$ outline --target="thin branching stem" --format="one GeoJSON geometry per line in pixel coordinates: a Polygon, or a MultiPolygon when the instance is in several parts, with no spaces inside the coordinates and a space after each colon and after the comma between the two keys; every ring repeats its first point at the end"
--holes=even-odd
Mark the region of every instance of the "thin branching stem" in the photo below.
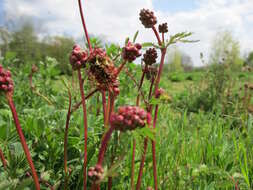
{"type": "Polygon", "coordinates": [[[5,169],[7,168],[7,163],[5,157],[1,148],[0,149],[0,158],[2,162],[2,164],[5,169]]]}
{"type": "Polygon", "coordinates": [[[83,112],[84,129],[84,160],[84,168],[83,173],[84,177],[83,181],[84,189],[85,190],[87,189],[86,185],[87,177],[87,171],[86,173],[87,167],[87,147],[88,131],[87,114],[86,104],[84,92],[83,86],[83,82],[80,68],[78,71],[78,75],[80,90],[82,102],[83,112]]]}
{"type": "Polygon", "coordinates": [[[34,181],[36,189],[36,190],[40,190],[40,186],[39,181],[36,170],[33,163],[28,146],[27,145],[25,138],[23,134],[22,129],[20,125],[20,124],[14,103],[12,99],[12,94],[8,93],[6,97],[7,97],[8,103],[12,113],[16,128],[18,134],[24,151],[30,167],[34,181]]]}
{"type": "Polygon", "coordinates": [[[69,105],[67,115],[66,123],[65,127],[64,142],[64,166],[65,176],[65,180],[64,189],[66,190],[68,185],[68,175],[67,158],[67,149],[68,137],[68,133],[69,125],[71,114],[71,105],[72,103],[71,98],[71,94],[70,89],[68,89],[69,101],[69,105]]]}
{"type": "Polygon", "coordinates": [[[83,13],[82,5],[81,0],[78,0],[80,14],[82,22],[83,27],[85,34],[88,45],[90,51],[92,51],[92,48],[89,37],[88,32],[85,21],[83,13]]]}

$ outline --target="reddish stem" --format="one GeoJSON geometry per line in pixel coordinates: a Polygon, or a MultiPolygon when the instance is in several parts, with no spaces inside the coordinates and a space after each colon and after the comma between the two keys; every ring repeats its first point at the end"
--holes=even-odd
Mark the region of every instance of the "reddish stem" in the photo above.
{"type": "Polygon", "coordinates": [[[108,182],[108,190],[111,190],[112,188],[112,177],[109,177],[108,182]]]}
{"type": "Polygon", "coordinates": [[[140,166],[139,173],[136,186],[136,190],[140,190],[141,186],[141,181],[143,173],[144,166],[146,155],[148,142],[148,138],[145,138],[144,143],[144,148],[142,157],[140,166]]]}
{"type": "MultiPolygon", "coordinates": [[[[71,112],[72,113],[78,109],[82,104],[82,99],[80,102],[73,106],[73,110],[72,108],[71,112]]],[[[96,89],[94,90],[88,94],[85,98],[86,101],[88,99],[98,91],[98,89],[96,89]]]]}
{"type": "Polygon", "coordinates": [[[105,127],[106,113],[106,92],[104,91],[102,91],[102,99],[103,109],[104,121],[104,125],[105,127]]]}
{"type": "Polygon", "coordinates": [[[162,33],[162,41],[164,44],[165,40],[164,33],[162,33]]]}
{"type": "Polygon", "coordinates": [[[13,118],[15,123],[16,129],[18,133],[21,143],[27,159],[30,167],[31,169],[32,174],[34,181],[36,189],[36,190],[40,190],[40,186],[39,181],[34,165],[31,157],[30,152],[26,143],[26,141],[22,131],[18,117],[14,103],[12,99],[12,95],[11,94],[7,94],[7,98],[9,106],[12,112],[13,118]]]}
{"type": "Polygon", "coordinates": [[[90,51],[92,51],[92,47],[90,41],[87,28],[86,26],[84,17],[83,12],[81,1],[82,0],[78,0],[80,14],[82,22],[83,27],[85,34],[88,45],[90,51]]]}
{"type": "Polygon", "coordinates": [[[0,158],[2,162],[4,168],[6,169],[7,167],[7,163],[2,150],[0,147],[0,158]]]}
{"type": "Polygon", "coordinates": [[[127,62],[125,60],[119,67],[115,75],[117,77],[120,73],[124,67],[127,62]]]}
{"type": "MultiPolygon", "coordinates": [[[[135,159],[136,145],[136,141],[134,138],[133,143],[132,159],[131,164],[131,189],[134,189],[134,181],[135,165],[135,159]]],[[[136,106],[139,106],[140,97],[140,93],[139,92],[142,87],[146,71],[147,67],[147,65],[145,65],[144,72],[143,70],[141,78],[138,88],[138,95],[136,101],[136,106]]]]}
{"type": "Polygon", "coordinates": [[[161,60],[158,73],[155,83],[155,92],[158,90],[161,77],[163,69],[165,59],[166,53],[166,48],[162,48],[164,49],[161,49],[161,54],[162,52],[161,56],[161,60]]]}
{"type": "Polygon", "coordinates": [[[87,115],[86,105],[84,91],[83,86],[83,82],[80,68],[78,71],[78,73],[79,83],[81,96],[82,102],[83,111],[84,127],[84,142],[85,140],[84,147],[84,169],[83,173],[84,177],[83,184],[84,182],[84,190],[86,190],[87,189],[86,184],[87,175],[86,171],[87,167],[87,146],[88,132],[87,115]]]}
{"type": "Polygon", "coordinates": [[[134,188],[134,173],[135,169],[134,171],[135,167],[135,159],[136,145],[136,141],[134,138],[133,143],[133,149],[132,154],[131,169],[131,189],[133,190],[134,188]]]}
{"type": "Polygon", "coordinates": [[[154,25],[152,28],[152,29],[154,32],[157,39],[159,45],[162,45],[162,41],[161,40],[158,32],[156,28],[155,27],[154,25]]]}
{"type": "Polygon", "coordinates": [[[71,93],[69,89],[68,90],[69,100],[69,104],[67,116],[65,128],[64,143],[64,166],[65,176],[65,180],[64,189],[66,190],[68,185],[68,175],[67,160],[67,151],[68,135],[69,124],[71,113],[71,93]]]}
{"type": "Polygon", "coordinates": [[[106,153],[108,143],[115,128],[112,125],[106,132],[104,136],[103,137],[101,144],[101,146],[99,152],[98,158],[97,165],[102,165],[104,159],[105,151],[106,153]]]}
{"type": "MultiPolygon", "coordinates": [[[[154,180],[155,190],[158,190],[158,185],[157,170],[156,155],[156,145],[155,145],[156,143],[153,139],[152,141],[152,150],[153,166],[153,172],[154,180]]],[[[155,110],[155,114],[153,122],[153,126],[154,130],[156,128],[156,124],[158,113],[158,105],[156,105],[155,110]]]]}

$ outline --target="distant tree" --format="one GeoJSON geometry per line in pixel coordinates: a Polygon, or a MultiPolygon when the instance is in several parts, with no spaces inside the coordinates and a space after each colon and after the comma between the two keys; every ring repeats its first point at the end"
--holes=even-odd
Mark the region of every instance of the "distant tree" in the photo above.
{"type": "Polygon", "coordinates": [[[18,57],[20,61],[16,63],[23,64],[29,62],[31,62],[36,63],[34,62],[41,60],[40,53],[38,46],[38,40],[37,36],[35,32],[32,24],[27,22],[18,30],[14,32],[13,32],[11,40],[9,44],[10,51],[12,51],[16,53],[17,59],[18,57]]]}
{"type": "Polygon", "coordinates": [[[218,32],[212,44],[210,56],[209,60],[209,64],[216,64],[223,63],[227,64],[232,68],[236,68],[243,65],[243,61],[240,55],[240,45],[238,41],[234,39],[234,38],[230,32],[228,31],[221,31],[223,32],[218,32]]]}
{"type": "Polygon", "coordinates": [[[249,53],[246,59],[245,64],[246,65],[252,67],[253,67],[253,51],[249,53]]]}
{"type": "Polygon", "coordinates": [[[4,56],[8,50],[9,48],[9,43],[11,39],[11,33],[9,31],[2,27],[0,27],[0,56],[4,56]]]}

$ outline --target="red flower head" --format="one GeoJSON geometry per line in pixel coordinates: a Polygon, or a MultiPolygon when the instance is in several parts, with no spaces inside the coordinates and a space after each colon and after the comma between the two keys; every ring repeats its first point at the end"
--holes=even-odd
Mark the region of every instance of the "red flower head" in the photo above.
{"type": "Polygon", "coordinates": [[[85,68],[87,60],[88,60],[88,53],[87,51],[83,51],[80,47],[81,46],[75,45],[73,48],[72,52],[70,56],[70,64],[72,65],[72,69],[75,70],[82,69],[80,68],[85,68]]]}
{"type": "Polygon", "coordinates": [[[165,93],[165,90],[161,88],[159,88],[155,93],[155,97],[157,98],[161,98],[159,97],[165,93]]]}
{"type": "Polygon", "coordinates": [[[151,65],[156,63],[157,56],[158,58],[157,52],[155,48],[149,48],[143,56],[143,62],[147,65],[151,65]]]}
{"type": "Polygon", "coordinates": [[[162,23],[164,24],[160,24],[158,27],[160,33],[167,33],[168,31],[168,27],[167,23],[162,23]]]}
{"type": "Polygon", "coordinates": [[[154,12],[147,9],[141,9],[140,14],[139,13],[140,17],[139,18],[142,23],[143,24],[145,28],[151,28],[157,23],[157,19],[154,14],[154,12]]]}
{"type": "Polygon", "coordinates": [[[136,58],[141,56],[140,49],[141,51],[142,46],[139,44],[138,43],[134,44],[129,41],[125,47],[123,48],[122,52],[122,56],[124,60],[131,62],[135,60],[136,58]]]}
{"type": "Polygon", "coordinates": [[[88,171],[88,175],[91,180],[96,183],[97,182],[102,180],[103,178],[104,170],[101,165],[97,165],[94,167],[90,167],[88,171]]]}
{"type": "Polygon", "coordinates": [[[0,67],[0,92],[5,92],[5,93],[9,92],[13,92],[14,88],[14,84],[12,79],[11,76],[11,72],[9,70],[5,70],[2,66],[1,64],[0,67]]]}
{"type": "Polygon", "coordinates": [[[110,120],[110,124],[115,127],[116,130],[125,131],[129,130],[133,130],[137,128],[141,128],[145,126],[146,123],[149,124],[151,123],[151,115],[141,108],[136,106],[123,106],[118,108],[118,113],[112,113],[110,120]]]}
{"type": "Polygon", "coordinates": [[[119,93],[119,85],[116,74],[117,73],[117,69],[111,59],[107,56],[105,51],[103,49],[99,48],[94,48],[90,55],[88,59],[89,63],[89,72],[90,80],[92,80],[96,82],[96,84],[100,90],[110,91],[114,93],[114,95],[118,95],[119,93]]]}

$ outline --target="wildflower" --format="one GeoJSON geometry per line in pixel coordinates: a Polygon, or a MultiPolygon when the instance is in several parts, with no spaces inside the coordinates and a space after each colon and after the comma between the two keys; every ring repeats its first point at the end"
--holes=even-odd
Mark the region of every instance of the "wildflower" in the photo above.
{"type": "Polygon", "coordinates": [[[73,70],[77,70],[83,68],[85,68],[87,60],[88,60],[88,53],[87,51],[83,51],[80,47],[81,46],[75,45],[73,48],[72,52],[70,56],[70,63],[72,66],[73,70]]]}
{"type": "Polygon", "coordinates": [[[91,180],[96,183],[102,180],[103,178],[104,170],[102,166],[101,165],[97,165],[94,167],[90,167],[88,171],[88,175],[91,180]]]}
{"type": "Polygon", "coordinates": [[[6,92],[4,93],[11,92],[14,90],[14,85],[13,81],[11,77],[11,72],[9,70],[5,70],[2,66],[1,64],[0,67],[0,92],[6,92]]]}
{"type": "Polygon", "coordinates": [[[117,77],[117,69],[114,64],[112,60],[107,56],[105,51],[100,48],[94,48],[94,49],[90,54],[90,55],[88,59],[89,63],[89,79],[96,82],[96,84],[100,90],[106,91],[110,91],[114,93],[114,95],[118,95],[119,93],[119,83],[117,77]]]}
{"type": "Polygon", "coordinates": [[[160,24],[158,27],[160,33],[167,33],[168,31],[168,27],[167,23],[162,23],[164,24],[160,24]]]}
{"type": "Polygon", "coordinates": [[[146,123],[149,124],[150,124],[151,120],[151,115],[141,108],[136,106],[122,106],[121,108],[120,106],[117,113],[112,113],[110,120],[111,125],[117,130],[124,131],[122,132],[129,130],[133,130],[137,128],[141,128],[144,127],[146,123]]]}
{"type": "Polygon", "coordinates": [[[135,44],[133,44],[133,43],[129,41],[125,47],[123,48],[122,55],[123,59],[130,62],[134,61],[136,58],[141,56],[140,50],[142,47],[141,45],[137,43],[135,44]]]}
{"type": "Polygon", "coordinates": [[[147,65],[151,65],[155,63],[156,63],[157,56],[158,58],[157,52],[155,48],[148,48],[150,49],[146,50],[146,52],[143,57],[143,62],[147,65]]]}
{"type": "Polygon", "coordinates": [[[151,28],[157,23],[157,19],[154,14],[154,12],[147,9],[141,9],[140,14],[139,13],[140,17],[139,18],[142,23],[143,24],[145,28],[151,28]]]}
{"type": "Polygon", "coordinates": [[[159,88],[155,93],[155,97],[157,98],[161,98],[159,97],[165,93],[165,90],[161,88],[159,88]]]}
{"type": "MultiPolygon", "coordinates": [[[[154,65],[153,65],[146,67],[146,68],[145,73],[146,71],[146,76],[147,80],[151,80],[151,81],[156,78],[158,72],[158,68],[154,65]]],[[[145,68],[145,67],[143,67],[143,71],[145,68]]]]}

